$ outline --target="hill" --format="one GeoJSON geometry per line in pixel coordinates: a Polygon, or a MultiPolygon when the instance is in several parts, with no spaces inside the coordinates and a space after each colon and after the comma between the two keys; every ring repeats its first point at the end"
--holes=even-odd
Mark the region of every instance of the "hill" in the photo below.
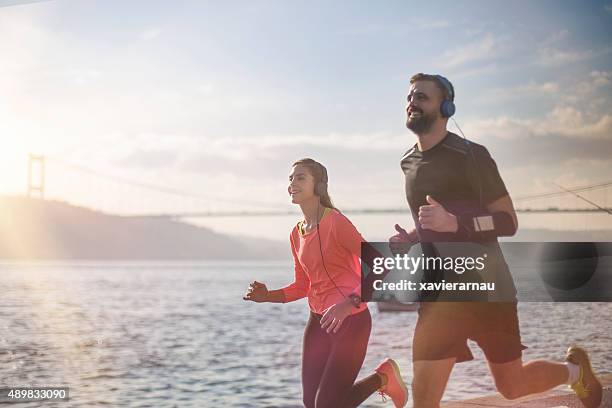
{"type": "Polygon", "coordinates": [[[42,200],[23,197],[0,197],[0,259],[24,260],[75,259],[110,260],[205,260],[287,259],[291,256],[288,246],[276,241],[260,239],[250,239],[220,234],[209,229],[167,219],[133,218],[107,214],[57,201],[42,200]]]}

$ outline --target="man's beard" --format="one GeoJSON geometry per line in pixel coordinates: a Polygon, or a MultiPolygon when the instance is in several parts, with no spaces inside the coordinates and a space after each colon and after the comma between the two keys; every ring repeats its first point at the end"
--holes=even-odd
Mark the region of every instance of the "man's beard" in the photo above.
{"type": "Polygon", "coordinates": [[[420,117],[411,119],[409,116],[406,123],[407,128],[411,130],[416,134],[419,135],[428,133],[436,119],[436,115],[432,113],[427,115],[423,114],[420,117]]]}

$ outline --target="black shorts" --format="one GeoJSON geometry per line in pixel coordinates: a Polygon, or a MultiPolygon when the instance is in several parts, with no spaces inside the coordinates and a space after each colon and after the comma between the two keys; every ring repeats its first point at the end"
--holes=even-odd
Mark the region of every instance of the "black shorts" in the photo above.
{"type": "Polygon", "coordinates": [[[522,357],[522,350],[527,349],[521,342],[516,303],[474,302],[470,303],[450,302],[422,302],[413,340],[413,361],[432,360],[440,360],[455,357],[457,363],[473,360],[473,356],[467,344],[468,339],[475,341],[483,351],[488,361],[494,363],[506,363],[522,357]]]}

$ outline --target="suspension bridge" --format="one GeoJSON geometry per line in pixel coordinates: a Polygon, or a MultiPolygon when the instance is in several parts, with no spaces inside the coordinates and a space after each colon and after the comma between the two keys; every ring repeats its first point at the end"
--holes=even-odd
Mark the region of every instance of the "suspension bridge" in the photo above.
{"type": "MultiPolygon", "coordinates": [[[[57,177],[77,176],[90,192],[101,193],[99,184],[114,185],[115,193],[110,196],[123,198],[127,195],[125,189],[138,190],[136,195],[171,196],[184,202],[175,207],[190,207],[183,210],[143,212],[141,204],[138,211],[124,212],[120,215],[138,218],[164,218],[171,219],[217,217],[264,217],[294,215],[298,212],[286,205],[241,198],[239,205],[248,206],[248,210],[239,208],[232,210],[213,210],[201,209],[212,203],[228,206],[236,206],[236,199],[179,189],[171,186],[145,182],[107,173],[88,167],[68,162],[60,158],[38,155],[30,155],[28,163],[28,178],[27,195],[31,197],[47,198],[49,177],[47,173],[50,166],[61,173],[57,177]],[[190,205],[184,205],[186,200],[190,205]]],[[[536,214],[542,213],[561,214],[582,214],[599,213],[612,215],[612,209],[608,204],[608,193],[612,185],[611,181],[579,186],[566,186],[556,185],[555,190],[534,194],[513,196],[517,213],[536,214]]],[[[385,208],[356,207],[343,208],[343,212],[351,214],[407,214],[408,208],[385,208]]],[[[69,201],[78,205],[93,206],[67,199],[57,191],[48,198],[69,201]]],[[[66,183],[72,185],[79,183],[66,183]]]]}

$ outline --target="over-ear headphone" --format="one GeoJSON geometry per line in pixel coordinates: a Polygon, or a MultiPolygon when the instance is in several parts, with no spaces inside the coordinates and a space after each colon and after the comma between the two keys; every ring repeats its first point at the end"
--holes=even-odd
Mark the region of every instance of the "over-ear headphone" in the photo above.
{"type": "Polygon", "coordinates": [[[440,112],[443,117],[449,118],[455,113],[456,109],[454,102],[454,98],[455,96],[454,92],[454,88],[450,81],[444,77],[440,75],[434,75],[440,85],[442,85],[447,92],[448,97],[445,97],[440,106],[440,112]]]}
{"type": "Polygon", "coordinates": [[[328,182],[328,177],[326,168],[321,164],[315,161],[316,164],[319,168],[321,172],[321,177],[320,181],[315,184],[314,190],[314,194],[320,197],[326,193],[327,192],[328,182]]]}

